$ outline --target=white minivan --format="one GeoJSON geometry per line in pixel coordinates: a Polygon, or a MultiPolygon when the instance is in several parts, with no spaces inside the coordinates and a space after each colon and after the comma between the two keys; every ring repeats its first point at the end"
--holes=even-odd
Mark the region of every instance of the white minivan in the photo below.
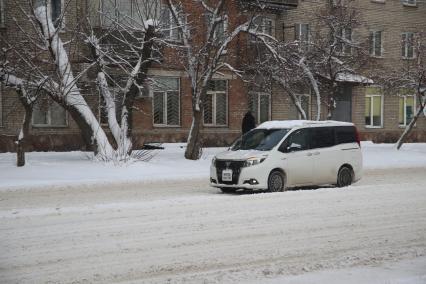
{"type": "Polygon", "coordinates": [[[268,190],[273,192],[282,191],[289,187],[298,187],[316,185],[327,185],[332,184],[341,187],[347,186],[359,180],[362,174],[362,155],[358,132],[353,123],[330,121],[287,120],[289,121],[267,121],[245,134],[232,145],[227,151],[217,154],[212,160],[210,171],[210,185],[219,188],[224,192],[232,192],[238,189],[251,189],[268,190]]]}

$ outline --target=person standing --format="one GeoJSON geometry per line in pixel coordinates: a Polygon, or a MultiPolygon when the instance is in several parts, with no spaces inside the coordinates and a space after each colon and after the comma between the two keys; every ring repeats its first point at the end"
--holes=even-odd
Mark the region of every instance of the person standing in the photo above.
{"type": "Polygon", "coordinates": [[[242,122],[242,133],[243,135],[252,129],[255,128],[256,124],[255,118],[251,112],[252,111],[248,111],[244,116],[242,122]]]}

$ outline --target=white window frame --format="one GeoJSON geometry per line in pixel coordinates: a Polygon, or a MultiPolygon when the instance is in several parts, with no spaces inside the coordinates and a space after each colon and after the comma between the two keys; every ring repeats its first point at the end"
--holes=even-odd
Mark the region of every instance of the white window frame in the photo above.
{"type": "Polygon", "coordinates": [[[413,7],[417,7],[417,0],[402,0],[402,4],[405,6],[413,7]]]}
{"type": "MultiPolygon", "coordinates": [[[[366,96],[365,94],[365,99],[369,99],[370,101],[370,125],[365,125],[366,128],[383,128],[383,119],[384,101],[384,96],[381,94],[367,94],[366,96]],[[381,120],[380,122],[380,126],[374,126],[373,124],[373,120],[371,116],[371,115],[373,112],[374,106],[372,97],[380,97],[381,101],[381,112],[380,116],[381,120]]],[[[364,116],[364,118],[365,121],[365,118],[364,116]]],[[[365,113],[364,115],[365,116],[365,113]]]]}
{"type": "MultiPolygon", "coordinates": [[[[57,27],[58,30],[59,28],[62,32],[65,27],[65,17],[64,10],[65,0],[59,0],[61,3],[61,10],[60,17],[62,17],[61,20],[61,25],[57,27]]],[[[52,17],[51,19],[53,24],[54,24],[55,20],[53,19],[52,14],[51,1],[53,0],[48,0],[47,3],[48,14],[52,17]]]]}
{"type": "Polygon", "coordinates": [[[175,20],[172,14],[167,6],[163,5],[161,8],[161,13],[165,13],[163,12],[166,11],[169,19],[169,25],[166,29],[167,31],[163,33],[168,41],[173,42],[181,43],[183,40],[183,36],[180,29],[178,28],[178,24],[175,20]],[[177,36],[174,35],[175,31],[177,34],[177,36]]]}
{"type": "Polygon", "coordinates": [[[262,33],[268,34],[269,35],[273,37],[276,37],[275,20],[270,17],[266,16],[262,17],[262,33]],[[267,31],[266,26],[267,28],[266,22],[270,21],[268,22],[270,22],[271,31],[270,35],[267,31]]]}
{"type": "MultiPolygon", "coordinates": [[[[111,25],[116,25],[116,22],[120,22],[120,3],[123,4],[122,0],[99,0],[99,10],[101,11],[99,19],[100,26],[105,27],[107,26],[106,21],[107,16],[105,14],[108,12],[114,12],[109,14],[113,17],[111,25]],[[110,2],[114,7],[114,11],[106,11],[105,2],[110,2]]],[[[142,23],[137,21],[141,20],[137,10],[137,0],[127,0],[130,1],[130,17],[127,22],[132,26],[136,23],[138,25],[142,26],[142,23]]],[[[159,10],[155,12],[151,11],[148,13],[155,13],[159,18],[162,11],[163,6],[159,6],[159,10]]],[[[121,16],[125,15],[124,12],[121,16]]],[[[124,25],[127,27],[130,25],[124,25]]],[[[160,19],[157,18],[156,21],[160,19]]]]}
{"type": "Polygon", "coordinates": [[[163,91],[165,90],[159,91],[153,90],[152,105],[152,122],[154,127],[180,127],[181,125],[181,97],[180,88],[181,84],[180,79],[179,77],[162,77],[164,78],[171,79],[175,79],[178,81],[178,85],[177,90],[169,90],[163,91]],[[178,98],[178,111],[179,123],[176,125],[167,124],[167,117],[168,119],[167,110],[167,100],[168,92],[177,92],[178,98]],[[155,93],[159,93],[161,92],[163,96],[164,105],[163,106],[163,119],[164,123],[155,123],[154,111],[155,109],[155,93]]]}
{"type": "Polygon", "coordinates": [[[268,120],[271,120],[271,108],[272,110],[271,104],[272,106],[271,99],[271,94],[269,93],[256,91],[252,91],[248,93],[251,95],[256,95],[257,100],[256,121],[256,125],[260,124],[260,106],[261,96],[267,96],[268,98],[269,105],[268,106],[268,120]]]}
{"type": "MultiPolygon", "coordinates": [[[[226,17],[225,20],[224,18],[222,22],[223,24],[223,38],[224,40],[227,36],[228,34],[228,20],[226,17]]],[[[216,40],[217,38],[217,27],[214,32],[213,38],[216,40]]]]}
{"type": "MultiPolygon", "coordinates": [[[[61,128],[68,127],[69,125],[68,117],[68,113],[65,109],[65,124],[63,125],[52,125],[51,111],[51,107],[49,105],[49,108],[47,110],[47,123],[45,124],[38,124],[34,123],[34,112],[33,110],[33,115],[31,119],[31,124],[33,127],[48,128],[61,128]]],[[[61,107],[60,104],[59,107],[61,107]]],[[[55,103],[57,102],[52,102],[55,103]]]]}
{"type": "MultiPolygon", "coordinates": [[[[255,25],[257,25],[256,32],[263,33],[271,36],[275,38],[276,36],[276,24],[275,19],[272,18],[268,16],[261,16],[259,17],[260,21],[260,24],[256,24],[255,22],[255,25]],[[269,21],[271,25],[271,34],[268,33],[266,28],[266,24],[264,24],[268,21],[269,21]]],[[[250,36],[250,42],[255,43],[257,42],[257,37],[254,36],[250,36]]]]}
{"type": "Polygon", "coordinates": [[[301,44],[301,48],[303,44],[304,45],[306,46],[307,50],[309,50],[311,41],[311,34],[310,29],[311,27],[309,23],[296,23],[295,25],[295,31],[299,30],[297,34],[296,32],[296,36],[295,40],[298,40],[301,44]],[[303,38],[302,40],[302,25],[306,25],[308,27],[307,30],[307,40],[306,42],[303,38]],[[298,30],[296,27],[296,26],[298,26],[298,30]]]}
{"type": "MultiPolygon", "coordinates": [[[[414,94],[410,94],[412,95],[399,95],[398,98],[398,112],[399,112],[399,99],[402,98],[403,98],[404,102],[403,114],[404,122],[403,124],[400,124],[398,120],[399,127],[405,128],[408,125],[406,119],[406,103],[407,97],[413,97],[413,103],[414,101],[413,110],[413,117],[416,113],[417,108],[416,105],[416,95],[414,94]]],[[[399,113],[398,113],[398,117],[399,117],[399,113]]],[[[399,120],[399,118],[397,119],[399,120]]]]}
{"type": "Polygon", "coordinates": [[[229,83],[228,80],[216,80],[219,81],[225,81],[226,83],[225,91],[212,91],[208,90],[206,94],[209,96],[211,95],[212,99],[212,123],[205,123],[204,120],[204,112],[203,115],[203,125],[209,127],[227,127],[228,125],[229,118],[228,117],[229,99],[228,88],[229,83]],[[226,102],[226,123],[224,124],[217,124],[217,112],[216,108],[217,94],[225,94],[226,102]]]}
{"type": "Polygon", "coordinates": [[[414,41],[415,35],[415,33],[413,32],[403,32],[401,35],[401,39],[403,46],[404,50],[404,54],[402,56],[403,59],[412,59],[416,58],[416,55],[414,42],[411,42],[409,41],[408,36],[408,35],[412,35],[412,40],[414,41]],[[412,52],[412,57],[408,57],[409,44],[411,44],[412,52]],[[405,40],[403,40],[403,36],[405,35],[405,40]]]}
{"type": "MultiPolygon", "coordinates": [[[[353,54],[353,50],[352,46],[348,45],[349,44],[343,41],[345,40],[351,42],[353,42],[353,36],[354,32],[352,28],[350,28],[350,37],[352,38],[348,39],[346,37],[346,31],[349,29],[347,28],[342,28],[341,31],[341,42],[338,44],[341,44],[341,50],[337,53],[343,56],[348,56],[353,54]],[[345,50],[347,46],[350,48],[350,52],[349,53],[345,52],[345,50]]],[[[339,35],[340,37],[340,33],[339,31],[339,35]]]]}
{"type": "Polygon", "coordinates": [[[373,53],[370,53],[371,58],[372,57],[381,58],[383,57],[384,48],[383,50],[383,31],[381,30],[374,30],[370,31],[370,36],[372,33],[372,40],[370,43],[372,46],[369,47],[372,48],[373,53]],[[377,55],[376,52],[376,34],[379,33],[380,33],[380,55],[377,55]]]}
{"type": "Polygon", "coordinates": [[[0,0],[0,28],[4,28],[5,26],[5,5],[4,0],[0,0]]]}

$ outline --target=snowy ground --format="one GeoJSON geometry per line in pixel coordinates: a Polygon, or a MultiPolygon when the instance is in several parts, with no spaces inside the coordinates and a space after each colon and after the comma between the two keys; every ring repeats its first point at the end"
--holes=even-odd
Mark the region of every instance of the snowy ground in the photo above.
{"type": "MultiPolygon", "coordinates": [[[[12,153],[0,154],[0,190],[16,188],[23,189],[30,187],[86,185],[94,184],[129,183],[151,182],[167,180],[177,180],[199,178],[208,178],[211,159],[215,153],[225,150],[225,148],[205,148],[201,159],[197,161],[185,160],[183,156],[184,151],[183,144],[164,144],[165,150],[156,151],[157,155],[149,162],[138,161],[122,166],[116,166],[112,164],[107,164],[91,161],[91,153],[79,152],[43,152],[27,153],[27,165],[22,168],[16,168],[16,154],[12,153]]],[[[404,144],[402,150],[398,151],[394,149],[394,145],[388,144],[374,144],[370,142],[363,142],[362,147],[364,158],[364,169],[404,168],[411,167],[426,167],[426,143],[418,144],[404,144]]]]}
{"type": "Polygon", "coordinates": [[[209,149],[201,161],[194,162],[182,160],[182,149],[175,145],[170,145],[149,164],[140,162],[117,169],[110,165],[101,165],[82,159],[82,153],[35,153],[29,155],[30,165],[22,170],[13,166],[13,155],[0,153],[0,283],[271,283],[362,283],[401,284],[426,283],[426,189],[424,180],[426,169],[426,144],[408,144],[399,152],[393,150],[391,145],[378,145],[363,143],[366,171],[362,180],[349,188],[322,188],[315,190],[294,190],[283,193],[237,194],[222,194],[206,185],[211,154],[219,149],[209,149]],[[158,174],[156,170],[166,171],[168,179],[158,174]],[[57,186],[63,181],[68,182],[68,186],[57,186]]]}

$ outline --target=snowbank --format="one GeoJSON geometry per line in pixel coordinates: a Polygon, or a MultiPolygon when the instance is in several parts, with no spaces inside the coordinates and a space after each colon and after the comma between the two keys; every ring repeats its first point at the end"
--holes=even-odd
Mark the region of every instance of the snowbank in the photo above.
{"type": "MultiPolygon", "coordinates": [[[[201,160],[193,161],[184,159],[184,144],[178,143],[163,144],[166,149],[158,151],[156,156],[149,162],[139,161],[120,166],[91,161],[92,154],[83,152],[37,152],[27,153],[27,165],[22,168],[15,167],[16,157],[15,153],[6,153],[0,154],[0,189],[6,190],[16,188],[52,186],[62,186],[82,184],[106,184],[124,182],[151,182],[161,180],[169,180],[203,178],[208,178],[211,159],[217,153],[226,149],[224,148],[205,148],[201,160]]],[[[415,167],[426,167],[426,143],[410,144],[405,144],[400,151],[396,151],[393,144],[374,144],[370,142],[363,142],[362,147],[364,158],[364,169],[410,168],[415,167]]]]}

